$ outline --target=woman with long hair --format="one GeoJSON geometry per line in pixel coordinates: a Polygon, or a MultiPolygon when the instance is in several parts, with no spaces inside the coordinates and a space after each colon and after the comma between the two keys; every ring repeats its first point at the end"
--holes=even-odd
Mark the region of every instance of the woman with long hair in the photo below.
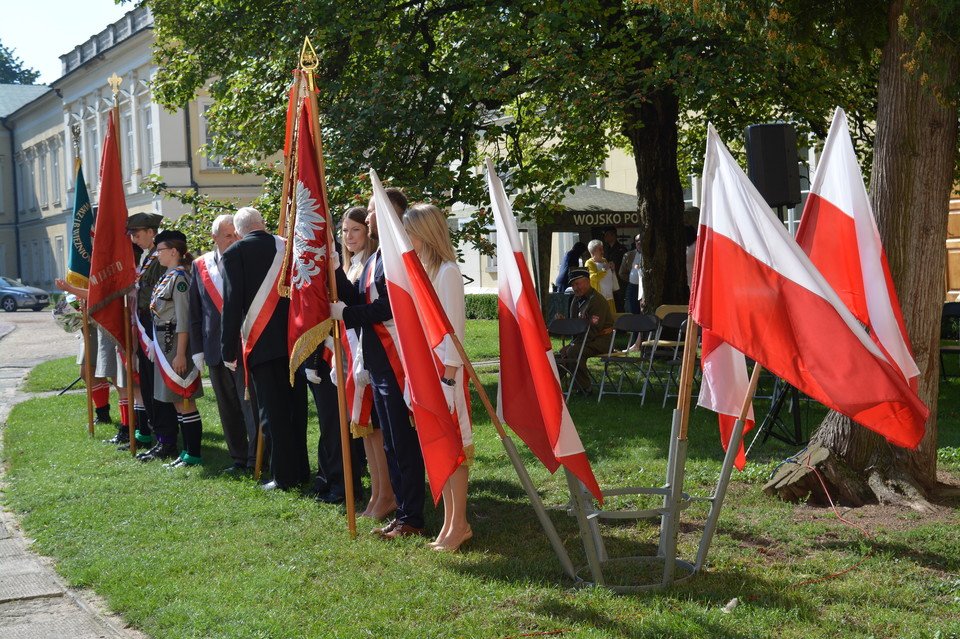
{"type": "MultiPolygon", "coordinates": [[[[441,380],[449,408],[459,426],[465,460],[454,472],[442,490],[444,509],[443,525],[437,539],[429,545],[437,551],[453,551],[472,537],[472,529],[467,521],[466,510],[469,467],[473,463],[474,451],[466,385],[462,360],[451,338],[447,336],[435,351],[444,368],[441,380]]],[[[459,340],[463,342],[465,326],[465,305],[463,281],[449,233],[445,215],[435,206],[428,204],[416,204],[404,214],[403,223],[415,251],[420,259],[459,340]]]]}
{"type": "MultiPolygon", "coordinates": [[[[180,231],[164,231],[156,235],[155,242],[158,262],[167,269],[153,289],[150,306],[154,325],[153,352],[155,371],[154,396],[156,401],[172,403],[176,410],[185,448],[179,457],[167,466],[175,468],[202,464],[201,446],[202,424],[195,400],[203,395],[199,371],[193,363],[189,340],[190,319],[189,312],[189,270],[194,258],[187,249],[186,237],[180,231]]],[[[176,445],[176,441],[163,443],[176,445]]]]}
{"type": "MultiPolygon", "coordinates": [[[[367,507],[360,515],[374,519],[383,519],[396,509],[397,505],[390,482],[382,432],[376,422],[375,413],[372,409],[373,400],[369,382],[369,372],[364,369],[359,337],[357,329],[344,329],[343,333],[348,339],[350,368],[345,374],[353,380],[347,379],[347,390],[354,389],[347,398],[350,411],[351,431],[354,437],[362,437],[370,475],[371,495],[367,507]]],[[[355,283],[360,277],[365,263],[376,251],[378,242],[370,236],[366,220],[368,213],[364,207],[354,206],[344,213],[341,227],[344,262],[344,271],[350,281],[355,283]]]]}

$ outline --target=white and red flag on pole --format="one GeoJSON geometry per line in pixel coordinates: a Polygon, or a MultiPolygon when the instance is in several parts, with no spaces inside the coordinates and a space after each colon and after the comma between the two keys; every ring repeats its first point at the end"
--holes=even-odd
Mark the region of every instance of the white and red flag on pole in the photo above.
{"type": "Polygon", "coordinates": [[[324,341],[330,333],[334,321],[330,316],[330,305],[328,285],[328,262],[329,257],[328,234],[329,215],[327,210],[314,141],[311,134],[308,101],[303,99],[299,108],[296,141],[296,169],[293,204],[290,214],[294,216],[288,271],[283,279],[289,283],[290,306],[288,320],[288,345],[290,356],[290,374],[291,384],[296,370],[324,341]]]}
{"type": "Polygon", "coordinates": [[[871,339],[778,220],[720,140],[714,128],[709,125],[703,177],[703,195],[690,309],[694,320],[717,337],[816,400],[885,437],[891,444],[914,449],[923,437],[929,412],[897,368],[871,339]]]}
{"type": "Polygon", "coordinates": [[[376,211],[381,253],[390,304],[397,332],[399,348],[414,419],[434,502],[438,503],[444,484],[465,459],[460,428],[448,408],[440,380],[444,366],[433,351],[447,335],[454,336],[454,330],[441,305],[435,290],[400,221],[397,216],[375,171],[371,169],[370,174],[376,211]]]}
{"type": "Polygon", "coordinates": [[[796,235],[797,242],[854,316],[868,328],[870,335],[916,390],[919,370],[914,359],[886,256],[849,133],[844,111],[837,107],[796,235]]]}
{"type": "Polygon", "coordinates": [[[127,212],[116,133],[115,110],[110,110],[100,167],[99,202],[95,225],[95,240],[91,258],[89,282],[89,315],[98,323],[121,345],[126,344],[124,322],[130,323],[130,316],[124,307],[123,297],[131,290],[136,278],[133,255],[132,244],[126,233],[127,212]]]}
{"type": "Polygon", "coordinates": [[[487,159],[488,181],[497,234],[497,246],[500,352],[500,380],[498,394],[498,411],[503,419],[552,473],[562,464],[575,475],[602,504],[602,495],[575,426],[564,401],[557,368],[538,299],[523,252],[519,234],[509,201],[492,162],[487,159]]]}

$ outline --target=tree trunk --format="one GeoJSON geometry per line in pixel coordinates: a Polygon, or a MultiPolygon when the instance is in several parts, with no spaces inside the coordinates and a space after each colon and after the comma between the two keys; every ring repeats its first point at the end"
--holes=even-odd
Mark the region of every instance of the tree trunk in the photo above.
{"type": "MultiPolygon", "coordinates": [[[[946,228],[957,143],[957,109],[940,104],[929,87],[922,86],[919,76],[903,69],[903,57],[911,53],[911,43],[900,34],[897,25],[904,7],[901,0],[892,3],[888,16],[889,38],[883,50],[880,70],[877,127],[870,196],[920,373],[919,396],[931,411],[926,434],[915,451],[889,445],[880,436],[831,411],[812,436],[812,444],[825,448],[833,454],[820,465],[836,478],[829,487],[855,505],[859,502],[902,503],[921,510],[930,506],[924,497],[936,484],[937,405],[939,370],[939,339],[944,277],[946,228]]],[[[768,491],[796,497],[798,482],[817,494],[819,482],[810,474],[796,478],[791,489],[769,487],[768,491]]],[[[950,87],[958,78],[957,52],[943,50],[949,77],[938,79],[950,87]]],[[[912,25],[923,25],[923,16],[908,8],[908,17],[912,25]]]]}
{"type": "Polygon", "coordinates": [[[664,89],[648,96],[640,106],[629,105],[625,110],[623,133],[630,140],[638,174],[637,190],[643,267],[642,278],[644,294],[643,311],[651,313],[662,303],[686,304],[689,297],[685,274],[685,248],[682,217],[684,205],[682,188],[677,163],[679,101],[672,91],[664,89]]]}

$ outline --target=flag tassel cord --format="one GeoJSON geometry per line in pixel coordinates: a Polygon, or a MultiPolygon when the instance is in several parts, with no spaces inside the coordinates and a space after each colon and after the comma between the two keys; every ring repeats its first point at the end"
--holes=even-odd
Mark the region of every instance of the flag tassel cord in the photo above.
{"type": "MultiPolygon", "coordinates": [[[[354,501],[352,459],[350,451],[351,438],[345,391],[344,358],[343,347],[340,332],[342,323],[333,321],[335,367],[337,379],[337,389],[341,446],[343,465],[346,506],[349,532],[352,538],[357,537],[354,501]]],[[[313,55],[312,59],[305,55],[301,54],[301,65],[306,75],[308,94],[308,101],[312,123],[313,144],[318,168],[323,206],[329,219],[330,213],[325,175],[321,129],[313,72],[317,65],[316,56],[306,37],[303,50],[308,48],[313,55]]],[[[339,299],[335,272],[331,256],[335,248],[331,219],[326,225],[328,252],[327,263],[330,301],[335,303],[339,299]]]]}
{"type": "Polygon", "coordinates": [[[500,438],[502,444],[510,460],[542,526],[565,572],[576,582],[581,582],[576,570],[553,523],[547,514],[546,509],[521,459],[513,442],[506,432],[477,374],[468,357],[460,340],[456,335],[451,333],[451,337],[463,364],[466,373],[472,383],[500,438]]]}

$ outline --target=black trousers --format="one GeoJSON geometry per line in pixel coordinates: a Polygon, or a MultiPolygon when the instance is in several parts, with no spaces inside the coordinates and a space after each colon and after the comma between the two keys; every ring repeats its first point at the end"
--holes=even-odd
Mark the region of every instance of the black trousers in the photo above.
{"type": "Polygon", "coordinates": [[[370,371],[371,385],[373,389],[374,406],[383,434],[390,481],[398,506],[395,517],[402,522],[416,528],[422,528],[424,521],[423,513],[425,498],[425,472],[422,454],[417,434],[411,424],[402,392],[392,371],[386,372],[370,371]]]}
{"type": "MultiPolygon", "coordinates": [[[[316,478],[318,486],[332,494],[345,495],[344,471],[337,388],[330,380],[330,367],[322,361],[317,374],[322,381],[318,384],[308,382],[316,407],[318,415],[320,435],[318,443],[318,467],[316,478]]],[[[360,475],[361,467],[362,440],[350,438],[350,442],[353,484],[356,493],[361,487],[360,475]]]]}
{"type": "Polygon", "coordinates": [[[255,461],[257,429],[252,403],[244,398],[245,385],[243,368],[239,366],[236,371],[231,371],[222,363],[208,366],[208,374],[217,402],[218,411],[228,451],[235,464],[253,468],[255,461]]]}
{"type": "Polygon", "coordinates": [[[290,488],[307,482],[311,476],[306,444],[307,411],[305,381],[302,375],[296,375],[294,386],[289,385],[288,359],[279,358],[250,366],[249,376],[254,389],[261,426],[271,441],[270,463],[274,480],[284,488],[290,488]]]}

